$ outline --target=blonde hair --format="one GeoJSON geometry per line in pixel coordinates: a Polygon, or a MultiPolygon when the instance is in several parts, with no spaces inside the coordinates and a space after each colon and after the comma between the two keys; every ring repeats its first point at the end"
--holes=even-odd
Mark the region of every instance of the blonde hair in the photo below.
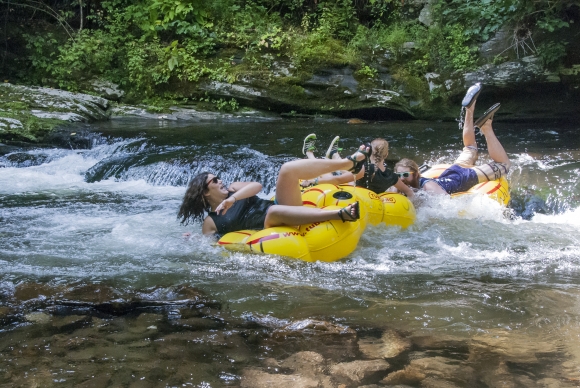
{"type": "Polygon", "coordinates": [[[389,145],[388,141],[382,138],[377,138],[372,140],[371,144],[372,148],[372,156],[374,160],[374,164],[377,164],[388,156],[389,149],[389,145]]]}
{"type": "Polygon", "coordinates": [[[411,170],[414,174],[419,174],[419,167],[415,161],[405,158],[399,161],[395,166],[395,170],[399,167],[405,167],[411,170]]]}

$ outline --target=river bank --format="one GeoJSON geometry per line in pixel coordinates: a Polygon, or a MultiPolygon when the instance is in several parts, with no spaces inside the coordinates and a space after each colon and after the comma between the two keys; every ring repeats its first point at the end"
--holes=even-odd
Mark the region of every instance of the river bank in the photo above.
{"type": "MultiPolygon", "coordinates": [[[[458,107],[444,109],[435,114],[431,112],[413,113],[412,103],[402,110],[384,107],[385,102],[398,94],[383,90],[375,90],[375,97],[364,96],[366,107],[358,108],[347,103],[341,104],[341,108],[321,110],[301,107],[295,104],[281,103],[264,97],[261,92],[247,88],[241,88],[234,85],[215,85],[211,94],[222,101],[224,97],[236,102],[235,112],[217,110],[212,103],[176,103],[168,100],[161,106],[143,105],[137,106],[127,105],[98,96],[49,88],[31,87],[2,83],[0,87],[0,139],[9,142],[42,142],[48,139],[55,129],[64,129],[69,123],[80,122],[86,123],[130,117],[158,121],[180,121],[184,122],[225,121],[233,122],[252,121],[256,122],[289,119],[341,120],[357,123],[376,121],[433,119],[453,122],[458,115],[458,107]],[[245,106],[238,105],[243,101],[247,102],[245,106]]],[[[501,100],[502,108],[496,116],[496,121],[511,122],[539,121],[572,123],[580,120],[580,91],[553,82],[549,84],[529,84],[513,89],[489,85],[484,86],[484,91],[478,101],[480,106],[487,106],[501,100]]],[[[474,82],[486,78],[484,74],[468,76],[474,82]]],[[[330,84],[325,84],[319,76],[319,85],[326,85],[320,90],[328,90],[330,84]]],[[[578,76],[580,69],[573,68],[568,73],[578,76]]],[[[339,88],[340,80],[334,79],[332,87],[339,88]]],[[[400,102],[405,100],[400,96],[400,102]]],[[[301,102],[299,98],[293,101],[301,102]]]]}

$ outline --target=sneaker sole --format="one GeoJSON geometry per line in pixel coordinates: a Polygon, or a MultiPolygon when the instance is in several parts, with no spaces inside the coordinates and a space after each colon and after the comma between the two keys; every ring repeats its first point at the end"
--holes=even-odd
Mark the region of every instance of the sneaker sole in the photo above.
{"type": "Polygon", "coordinates": [[[303,155],[306,155],[306,153],[308,150],[306,147],[306,143],[310,140],[316,140],[316,136],[313,132],[312,134],[307,135],[304,140],[303,145],[303,155]]]}
{"type": "Polygon", "coordinates": [[[340,139],[339,135],[338,137],[337,135],[332,141],[329,146],[329,147],[326,152],[325,157],[325,158],[330,159],[331,159],[331,154],[332,150],[335,145],[340,139]]]}

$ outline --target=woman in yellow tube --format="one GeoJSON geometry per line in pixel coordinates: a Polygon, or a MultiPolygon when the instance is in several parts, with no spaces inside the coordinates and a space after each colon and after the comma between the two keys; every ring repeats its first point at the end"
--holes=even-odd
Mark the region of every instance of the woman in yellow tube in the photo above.
{"type": "Polygon", "coordinates": [[[302,206],[301,190],[298,183],[300,179],[311,179],[332,171],[347,170],[356,174],[361,170],[370,150],[363,145],[353,155],[340,159],[297,160],[285,163],[279,171],[276,187],[276,201],[263,200],[255,196],[263,189],[259,182],[235,182],[226,187],[218,177],[208,172],[199,173],[189,184],[178,213],[181,223],[186,225],[192,221],[202,221],[202,234],[209,236],[220,236],[233,231],[248,229],[259,229],[280,226],[296,226],[309,223],[340,219],[344,222],[351,222],[360,219],[359,204],[356,202],[338,211],[306,207],[302,206]]]}

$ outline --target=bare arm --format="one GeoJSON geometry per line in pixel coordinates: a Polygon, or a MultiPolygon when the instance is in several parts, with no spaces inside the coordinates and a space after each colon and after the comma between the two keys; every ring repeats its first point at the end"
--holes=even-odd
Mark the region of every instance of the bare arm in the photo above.
{"type": "Polygon", "coordinates": [[[202,231],[203,235],[208,236],[212,236],[216,234],[217,232],[217,228],[212,218],[208,216],[204,220],[202,227],[202,231]]]}
{"type": "Polygon", "coordinates": [[[248,198],[253,196],[259,193],[262,189],[262,185],[257,182],[234,182],[228,187],[228,191],[233,192],[233,194],[223,201],[216,209],[216,213],[221,215],[225,214],[230,207],[238,200],[248,198]]]}
{"type": "Polygon", "coordinates": [[[395,185],[393,186],[399,191],[397,192],[401,192],[406,195],[409,199],[413,199],[415,195],[413,190],[399,179],[395,185]]]}
{"type": "Polygon", "coordinates": [[[439,184],[434,181],[428,181],[423,185],[423,189],[427,192],[435,194],[448,194],[439,184]]]}

